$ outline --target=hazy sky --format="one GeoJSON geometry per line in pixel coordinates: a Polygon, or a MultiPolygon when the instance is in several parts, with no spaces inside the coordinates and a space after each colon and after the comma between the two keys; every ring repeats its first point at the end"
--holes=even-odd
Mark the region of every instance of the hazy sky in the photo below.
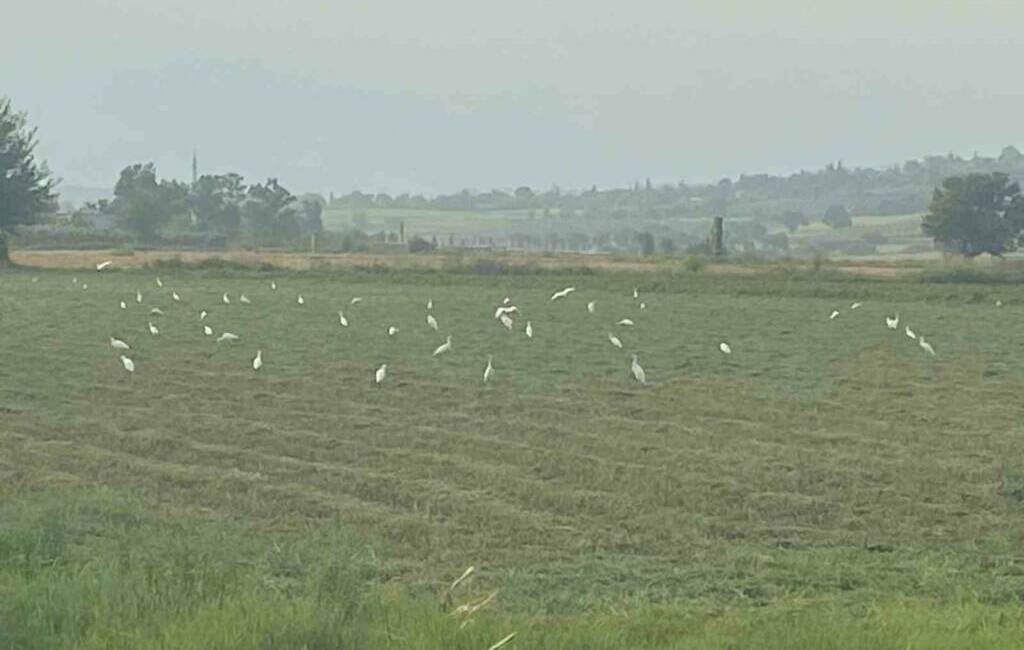
{"type": "Polygon", "coordinates": [[[1006,144],[1024,145],[1024,39],[1020,38],[1024,3],[985,1],[874,2],[870,0],[730,2],[555,0],[378,0],[370,2],[293,0],[24,0],[6,8],[0,50],[0,95],[8,95],[39,127],[40,153],[65,183],[111,187],[121,166],[137,161],[154,161],[161,175],[188,178],[192,146],[198,147],[201,172],[238,171],[252,180],[275,176],[292,191],[453,191],[468,187],[622,186],[647,176],[658,182],[710,180],[746,172],[787,173],[841,159],[851,166],[885,164],[931,153],[994,154],[1006,144]]]}

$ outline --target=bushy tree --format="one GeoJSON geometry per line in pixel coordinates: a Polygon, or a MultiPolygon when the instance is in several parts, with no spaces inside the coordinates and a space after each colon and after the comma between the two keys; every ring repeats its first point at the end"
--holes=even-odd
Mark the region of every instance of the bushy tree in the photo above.
{"type": "Polygon", "coordinates": [[[299,232],[298,222],[294,206],[295,198],[290,192],[278,183],[277,179],[271,178],[264,184],[254,184],[248,188],[246,199],[242,206],[242,216],[247,227],[256,241],[262,244],[272,244],[286,238],[297,236],[299,232]]]}
{"type": "Polygon", "coordinates": [[[1007,175],[999,172],[988,174],[974,174],[945,178],[940,188],[936,188],[929,209],[922,222],[922,230],[943,248],[971,257],[984,253],[998,255],[1015,250],[1021,242],[1024,225],[1024,200],[1018,183],[1011,181],[1007,175]]]}
{"type": "Polygon", "coordinates": [[[298,202],[297,209],[297,216],[300,232],[305,235],[319,233],[323,231],[322,213],[324,208],[325,203],[321,196],[313,194],[302,195],[298,202]]]}
{"type": "Polygon", "coordinates": [[[54,209],[57,197],[54,191],[56,182],[51,176],[45,164],[35,160],[34,152],[37,142],[35,136],[37,130],[28,128],[25,115],[15,111],[8,99],[0,97],[0,265],[8,263],[7,234],[16,226],[34,222],[41,213],[54,209]]]}
{"type": "Polygon", "coordinates": [[[784,225],[790,233],[795,232],[799,227],[808,223],[807,217],[801,211],[787,211],[779,217],[778,221],[784,225]]]}
{"type": "Polygon", "coordinates": [[[241,206],[246,197],[246,189],[242,176],[232,173],[220,175],[205,175],[199,178],[190,195],[190,204],[196,219],[196,225],[201,230],[231,237],[238,233],[241,223],[241,206]]]}
{"type": "Polygon", "coordinates": [[[188,198],[188,188],[178,181],[158,181],[155,166],[151,163],[137,163],[123,169],[114,190],[115,199],[112,205],[120,227],[130,232],[143,241],[150,241],[155,239],[161,227],[169,221],[172,216],[185,212],[188,198]]]}
{"type": "Polygon", "coordinates": [[[832,204],[826,211],[823,218],[823,222],[835,229],[844,228],[848,228],[852,226],[852,218],[845,206],[838,204],[832,204]]]}

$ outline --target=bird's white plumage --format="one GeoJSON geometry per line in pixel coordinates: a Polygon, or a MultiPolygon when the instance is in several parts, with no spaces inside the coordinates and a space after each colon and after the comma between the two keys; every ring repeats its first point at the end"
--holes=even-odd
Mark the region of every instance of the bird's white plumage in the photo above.
{"type": "Polygon", "coordinates": [[[157,277],[156,280],[156,285],[160,288],[164,287],[163,286],[163,283],[160,277],[157,277]]]}
{"type": "Polygon", "coordinates": [[[905,326],[905,332],[906,336],[912,339],[916,339],[917,337],[914,331],[909,328],[909,326],[905,326]]]}
{"type": "Polygon", "coordinates": [[[499,318],[500,323],[509,331],[513,331],[514,324],[513,320],[506,314],[501,314],[499,318]]]}
{"type": "Polygon", "coordinates": [[[297,304],[302,305],[306,304],[305,303],[305,299],[300,293],[297,297],[297,304]]]}
{"type": "Polygon", "coordinates": [[[551,296],[550,300],[554,301],[558,299],[563,298],[575,291],[575,287],[567,287],[559,291],[557,291],[551,296]]]}
{"type": "Polygon", "coordinates": [[[841,313],[837,310],[833,310],[829,316],[829,320],[833,320],[837,318],[840,314],[841,313]]]}
{"type": "Polygon", "coordinates": [[[858,302],[854,302],[854,303],[850,305],[850,310],[855,310],[861,307],[862,303],[858,302]]]}
{"type": "Polygon", "coordinates": [[[230,304],[230,299],[228,293],[225,292],[222,296],[222,302],[225,304],[230,304]]]}
{"type": "Polygon", "coordinates": [[[252,359],[252,366],[255,371],[258,371],[263,365],[262,350],[257,350],[256,356],[252,359]]]}
{"type": "Polygon", "coordinates": [[[426,316],[426,322],[430,328],[437,332],[438,329],[438,323],[436,319],[432,314],[428,313],[426,316]]]}
{"type": "Polygon", "coordinates": [[[622,349],[623,345],[620,339],[612,333],[608,333],[608,340],[613,346],[617,348],[622,349]]]}
{"type": "Polygon", "coordinates": [[[137,290],[135,300],[136,298],[136,302],[141,304],[143,298],[142,297],[141,291],[137,290]]]}
{"type": "Polygon", "coordinates": [[[157,307],[153,307],[150,311],[150,314],[155,315],[164,315],[164,313],[161,309],[157,307]]]}
{"type": "Polygon", "coordinates": [[[587,303],[587,309],[588,313],[594,313],[596,309],[596,301],[591,301],[587,303]]]}
{"type": "Polygon", "coordinates": [[[120,358],[122,365],[126,371],[130,373],[134,373],[135,369],[135,365],[132,359],[124,355],[120,355],[120,358]]]}
{"type": "Polygon", "coordinates": [[[245,293],[241,294],[238,301],[244,304],[251,304],[251,301],[247,296],[245,293]]]}
{"type": "Polygon", "coordinates": [[[102,271],[108,268],[113,264],[112,260],[107,260],[96,265],[96,271],[102,271]]]}
{"type": "Polygon", "coordinates": [[[176,291],[172,291],[171,293],[172,299],[176,302],[180,302],[181,300],[180,296],[176,291]]]}
{"type": "Polygon", "coordinates": [[[446,336],[446,342],[435,349],[432,356],[438,356],[447,352],[451,350],[452,346],[452,341],[451,336],[446,336]]]}
{"type": "Polygon", "coordinates": [[[493,376],[494,370],[492,363],[492,355],[489,355],[484,371],[483,376],[483,382],[488,383],[493,376]]]}
{"type": "Polygon", "coordinates": [[[350,304],[353,305],[357,304],[363,301],[363,297],[354,297],[350,300],[350,304]]]}
{"type": "Polygon", "coordinates": [[[216,342],[220,343],[226,341],[230,342],[239,340],[239,336],[233,333],[229,332],[224,332],[217,338],[216,342]]]}
{"type": "Polygon", "coordinates": [[[627,318],[624,318],[617,322],[617,325],[624,326],[632,326],[635,324],[631,319],[627,318]]]}
{"type": "Polygon", "coordinates": [[[208,312],[204,310],[202,310],[199,317],[200,321],[201,321],[205,320],[208,314],[208,312]]]}
{"type": "Polygon", "coordinates": [[[531,321],[527,321],[525,329],[525,333],[527,337],[532,339],[533,335],[533,330],[532,323],[531,321]]]}
{"type": "Polygon", "coordinates": [[[935,356],[935,351],[932,345],[929,342],[928,343],[922,335],[918,340],[918,345],[924,350],[930,354],[930,355],[935,356]]]}
{"type": "Polygon", "coordinates": [[[639,306],[641,311],[645,310],[646,308],[646,303],[642,302],[641,302],[639,306]]]}
{"type": "Polygon", "coordinates": [[[130,350],[130,346],[122,340],[112,337],[110,339],[110,343],[113,348],[119,350],[130,350]]]}
{"type": "Polygon", "coordinates": [[[159,334],[159,329],[151,322],[149,322],[148,325],[149,332],[154,336],[159,334]]]}
{"type": "Polygon", "coordinates": [[[339,318],[339,322],[342,327],[348,327],[349,323],[347,319],[344,315],[342,311],[339,311],[338,314],[339,318]]]}
{"type": "Polygon", "coordinates": [[[271,289],[276,291],[277,287],[276,281],[271,280],[273,281],[270,282],[270,287],[271,289]]]}
{"type": "Polygon", "coordinates": [[[893,330],[897,330],[899,323],[899,315],[898,313],[891,317],[885,316],[885,322],[888,329],[893,330]]]}
{"type": "Polygon", "coordinates": [[[433,309],[433,303],[432,299],[428,299],[427,303],[426,304],[426,308],[428,311],[433,309]]]}
{"type": "Polygon", "coordinates": [[[634,299],[638,299],[639,295],[638,288],[634,288],[633,293],[633,297],[634,299]]]}
{"type": "Polygon", "coordinates": [[[389,336],[393,336],[399,333],[399,329],[397,327],[393,326],[389,326],[387,330],[388,337],[389,336]]]}
{"type": "Polygon", "coordinates": [[[387,364],[383,364],[375,371],[375,383],[379,385],[382,384],[386,377],[387,368],[387,364]]]}
{"type": "Polygon", "coordinates": [[[119,304],[120,309],[124,310],[125,309],[127,308],[126,302],[122,300],[119,304]]]}
{"type": "Polygon", "coordinates": [[[638,361],[638,356],[634,354],[632,357],[631,371],[636,381],[642,384],[646,384],[646,374],[644,370],[640,365],[638,361]]]}
{"type": "Polygon", "coordinates": [[[731,354],[732,352],[731,346],[725,342],[720,342],[719,347],[720,351],[725,354],[731,354]]]}
{"type": "Polygon", "coordinates": [[[207,325],[204,325],[203,328],[204,335],[208,336],[212,336],[214,332],[213,332],[212,328],[207,325]]]}

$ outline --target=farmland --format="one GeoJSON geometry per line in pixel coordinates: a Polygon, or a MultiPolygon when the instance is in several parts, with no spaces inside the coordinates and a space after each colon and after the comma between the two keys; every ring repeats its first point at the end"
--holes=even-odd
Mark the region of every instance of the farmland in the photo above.
{"type": "MultiPolygon", "coordinates": [[[[354,599],[354,590],[322,595],[315,576],[298,577],[269,604],[247,602],[219,566],[245,565],[239,584],[280,580],[282,567],[265,565],[266,544],[293,554],[297,565],[334,567],[334,586],[372,581],[402,590],[376,597],[411,615],[394,634],[422,634],[421,647],[485,647],[511,625],[534,630],[531,647],[641,647],[629,631],[646,620],[645,641],[653,647],[717,647],[758,638],[765,647],[816,647],[814,634],[850,634],[851,647],[895,647],[933,627],[935,644],[958,639],[935,622],[949,617],[992,647],[1008,647],[1024,625],[1018,603],[1024,590],[1024,462],[1019,397],[1024,382],[1023,289],[1019,284],[924,283],[913,277],[883,280],[774,269],[734,277],[675,269],[642,273],[588,269],[500,275],[422,270],[264,271],[167,265],[107,272],[27,269],[0,273],[0,522],[25,536],[0,545],[1,624],[36,601],[32,585],[69,577],[13,568],[47,529],[95,557],[94,564],[135,585],[114,548],[150,548],[182,564],[192,552],[207,559],[205,583],[243,620],[274,619],[284,607],[325,637],[290,637],[256,626],[253,637],[278,647],[325,647],[353,629],[323,598],[354,599]],[[470,564],[479,570],[457,601],[500,591],[481,623],[461,637],[420,596],[439,593],[470,564]],[[506,295],[522,310],[508,334],[492,317],[506,295]],[[128,375],[107,341],[113,335],[130,343],[137,372],[128,375]],[[806,617],[807,644],[783,634],[788,616],[806,617]],[[232,331],[240,341],[218,344],[203,334],[200,309],[215,332],[232,331]],[[557,621],[588,620],[591,637],[571,637],[557,621]],[[637,386],[628,373],[633,352],[646,369],[649,386],[637,386]],[[936,346],[933,358],[902,332],[905,323],[936,346]],[[658,627],[659,612],[674,611],[681,628],[658,627]],[[494,355],[495,379],[486,386],[480,380],[488,355],[494,355]],[[451,334],[453,350],[434,359],[430,352],[451,334]],[[435,333],[424,322],[428,299],[441,328],[435,333]],[[374,387],[373,370],[387,362],[387,381],[374,387]],[[567,285],[577,293],[552,303],[550,293],[567,285]],[[887,330],[883,317],[899,312],[900,330],[887,330]],[[258,348],[266,363],[258,373],[249,364],[258,348]],[[862,632],[889,626],[873,645],[862,632]],[[608,344],[609,331],[623,339],[622,351],[608,344]],[[777,617],[756,614],[765,605],[776,606],[777,617]],[[536,334],[529,340],[521,329],[529,318],[536,334]]],[[[158,600],[180,617],[144,619],[168,639],[202,639],[198,617],[229,614],[158,600]]],[[[143,626],[131,647],[147,647],[143,626]]]]}

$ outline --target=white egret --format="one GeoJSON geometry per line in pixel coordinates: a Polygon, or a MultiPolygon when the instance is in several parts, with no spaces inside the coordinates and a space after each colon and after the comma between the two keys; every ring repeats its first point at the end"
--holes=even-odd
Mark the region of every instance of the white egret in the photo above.
{"type": "Polygon", "coordinates": [[[635,324],[632,320],[628,318],[624,318],[617,322],[617,325],[624,326],[632,326],[635,324]]]}
{"type": "Polygon", "coordinates": [[[396,335],[399,331],[398,327],[393,326],[389,326],[387,332],[388,336],[392,336],[396,335]]]}
{"type": "Polygon", "coordinates": [[[304,297],[300,294],[297,297],[297,303],[300,305],[304,305],[305,303],[304,297]]]}
{"type": "Polygon", "coordinates": [[[433,303],[432,299],[428,299],[426,306],[427,310],[432,310],[433,304],[433,303]]]}
{"type": "Polygon", "coordinates": [[[120,309],[124,310],[125,309],[127,308],[126,302],[122,300],[119,304],[120,309]]]}
{"type": "Polygon", "coordinates": [[[136,302],[140,304],[142,303],[142,296],[141,292],[137,288],[136,295],[136,302]]]}
{"type": "Polygon", "coordinates": [[[533,330],[531,321],[527,321],[525,329],[525,333],[527,337],[532,339],[533,335],[533,330]]]}
{"type": "Polygon", "coordinates": [[[642,302],[640,304],[640,310],[645,310],[646,308],[646,303],[642,302]]]}
{"type": "Polygon", "coordinates": [[[363,301],[363,297],[354,297],[350,300],[350,304],[353,305],[357,304],[363,301]]]}
{"type": "Polygon", "coordinates": [[[854,302],[854,303],[850,305],[850,310],[854,310],[858,309],[861,305],[863,303],[858,302],[854,302]]]}
{"type": "Polygon", "coordinates": [[[638,362],[638,356],[634,353],[632,356],[631,370],[634,377],[640,384],[646,384],[646,374],[644,370],[638,362]]]}
{"type": "Polygon", "coordinates": [[[638,299],[639,295],[638,290],[639,289],[635,287],[633,291],[633,297],[634,299],[638,299]]]}
{"type": "Polygon", "coordinates": [[[837,310],[833,310],[829,316],[829,320],[833,320],[839,316],[840,312],[837,310]]]}
{"type": "Polygon", "coordinates": [[[200,313],[199,320],[201,321],[205,320],[208,314],[208,312],[204,310],[203,309],[200,313]]]}
{"type": "Polygon", "coordinates": [[[374,379],[376,384],[378,385],[382,384],[386,377],[387,369],[387,363],[383,364],[376,370],[374,379]]]}
{"type": "Polygon", "coordinates": [[[732,353],[732,350],[728,343],[724,342],[719,343],[719,348],[721,352],[728,355],[732,353]]]}
{"type": "Polygon", "coordinates": [[[262,354],[262,350],[258,350],[255,357],[252,361],[252,366],[255,371],[259,371],[263,364],[262,354]]]}
{"type": "Polygon", "coordinates": [[[917,337],[915,333],[908,327],[910,326],[905,326],[905,332],[906,336],[912,339],[916,339],[917,337]]]}
{"type": "Polygon", "coordinates": [[[893,330],[897,330],[899,323],[899,314],[897,313],[892,317],[885,316],[885,322],[888,329],[893,330]]]}
{"type": "Polygon", "coordinates": [[[163,283],[159,276],[156,279],[156,285],[160,288],[164,287],[163,286],[163,283]]]}
{"type": "Polygon", "coordinates": [[[338,314],[339,318],[339,322],[342,327],[348,327],[348,323],[349,324],[347,319],[344,315],[342,311],[339,311],[338,314]]]}
{"type": "Polygon", "coordinates": [[[244,304],[251,304],[251,301],[244,293],[239,296],[239,301],[244,304]]]}
{"type": "Polygon", "coordinates": [[[112,337],[110,339],[110,343],[113,348],[119,350],[130,350],[130,346],[122,340],[112,337]]]}
{"type": "Polygon", "coordinates": [[[1001,307],[1003,303],[1002,302],[1001,300],[996,300],[995,305],[997,307],[1001,307]]]}
{"type": "Polygon", "coordinates": [[[452,344],[451,336],[446,336],[446,342],[435,349],[432,356],[436,357],[451,350],[452,344]]]}
{"type": "Polygon", "coordinates": [[[596,308],[596,301],[591,301],[587,303],[587,309],[588,313],[594,313],[596,308]]]}
{"type": "Polygon", "coordinates": [[[613,346],[617,348],[622,349],[623,345],[620,339],[613,334],[608,332],[608,339],[613,346]]]}
{"type": "Polygon", "coordinates": [[[277,287],[276,281],[272,280],[270,283],[270,285],[271,289],[276,291],[277,287]]]}
{"type": "Polygon", "coordinates": [[[108,268],[112,265],[112,260],[107,260],[96,265],[96,271],[102,271],[108,268]]]}
{"type": "Polygon", "coordinates": [[[239,336],[233,333],[229,332],[224,332],[217,338],[216,342],[218,343],[226,341],[235,341],[239,340],[239,336]]]}
{"type": "Polygon", "coordinates": [[[222,296],[222,302],[225,304],[230,304],[230,299],[227,292],[225,292],[222,296]]]}
{"type": "Polygon", "coordinates": [[[487,384],[493,376],[494,370],[492,363],[493,356],[488,354],[488,359],[483,375],[483,382],[487,384]]]}
{"type": "Polygon", "coordinates": [[[148,323],[148,328],[151,334],[155,336],[159,334],[159,329],[151,322],[148,323]]]}
{"type": "Polygon", "coordinates": [[[123,366],[126,371],[130,373],[134,373],[135,369],[135,365],[132,359],[124,355],[120,355],[120,359],[123,366]]]}
{"type": "Polygon", "coordinates": [[[172,298],[175,302],[180,302],[181,300],[180,296],[177,292],[172,290],[171,294],[172,298]]]}
{"type": "Polygon", "coordinates": [[[919,346],[924,350],[933,356],[936,354],[934,349],[931,344],[926,341],[922,335],[918,341],[919,346]]]}
{"type": "Polygon", "coordinates": [[[78,282],[77,276],[73,276],[72,281],[73,284],[77,286],[78,282]]]}
{"type": "Polygon", "coordinates": [[[575,291],[575,287],[568,287],[556,292],[551,296],[550,300],[554,301],[558,299],[563,298],[575,291]]]}
{"type": "Polygon", "coordinates": [[[503,300],[503,305],[508,305],[512,302],[511,301],[510,297],[506,296],[503,300]]]}
{"type": "Polygon", "coordinates": [[[438,323],[436,319],[432,314],[428,313],[426,316],[426,322],[430,328],[436,331],[438,330],[438,323]]]}
{"type": "Polygon", "coordinates": [[[206,336],[212,336],[213,334],[213,330],[208,325],[204,325],[203,327],[203,331],[206,336]]]}
{"type": "Polygon", "coordinates": [[[82,284],[82,289],[85,290],[87,290],[88,286],[87,282],[82,284]]]}
{"type": "Polygon", "coordinates": [[[150,312],[153,315],[164,315],[164,313],[161,309],[157,307],[153,307],[150,312]]]}
{"type": "Polygon", "coordinates": [[[508,316],[506,314],[502,314],[498,319],[501,323],[508,331],[512,331],[514,324],[513,320],[508,316]]]}

